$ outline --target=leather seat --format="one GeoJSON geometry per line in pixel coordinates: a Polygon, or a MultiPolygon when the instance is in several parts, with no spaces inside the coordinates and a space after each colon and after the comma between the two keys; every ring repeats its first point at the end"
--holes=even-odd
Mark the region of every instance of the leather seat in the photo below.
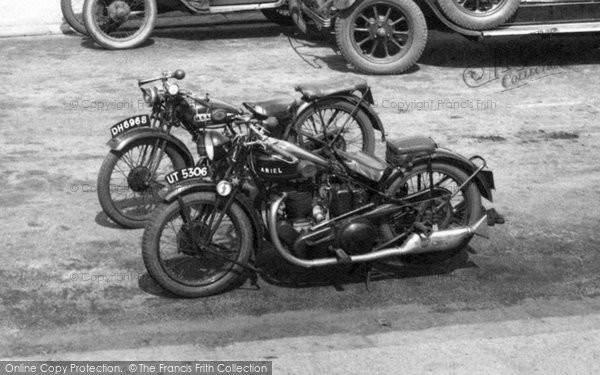
{"type": "Polygon", "coordinates": [[[433,153],[437,147],[437,145],[430,137],[420,136],[412,136],[410,137],[404,137],[388,141],[386,144],[386,161],[392,164],[399,165],[406,164],[419,155],[424,155],[433,153]]]}
{"type": "Polygon", "coordinates": [[[335,94],[357,91],[364,91],[368,89],[368,84],[365,80],[358,78],[352,78],[350,79],[338,79],[325,81],[317,83],[310,83],[298,85],[295,89],[302,94],[305,99],[312,100],[335,94]]]}
{"type": "Polygon", "coordinates": [[[254,102],[249,102],[243,103],[249,110],[256,114],[267,117],[274,117],[278,119],[284,119],[289,118],[293,116],[294,109],[296,105],[296,101],[294,98],[285,96],[287,97],[280,97],[264,101],[254,102]],[[264,113],[256,110],[256,107],[261,107],[264,111],[264,113]]]}

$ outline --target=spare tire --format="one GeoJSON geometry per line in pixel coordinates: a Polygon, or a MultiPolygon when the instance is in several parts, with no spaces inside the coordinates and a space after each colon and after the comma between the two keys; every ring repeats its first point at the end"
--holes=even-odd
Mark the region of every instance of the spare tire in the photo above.
{"type": "Polygon", "coordinates": [[[438,3],[444,14],[452,21],[458,25],[468,29],[477,30],[487,30],[499,26],[508,20],[516,11],[520,4],[520,0],[438,0],[438,3]]]}

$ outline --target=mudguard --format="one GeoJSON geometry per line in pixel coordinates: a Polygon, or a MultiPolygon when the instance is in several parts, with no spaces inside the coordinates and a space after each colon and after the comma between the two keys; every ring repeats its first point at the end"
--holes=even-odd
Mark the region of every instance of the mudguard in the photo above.
{"type": "MultiPolygon", "coordinates": [[[[216,184],[211,182],[200,182],[197,180],[187,180],[175,186],[165,194],[163,198],[164,202],[169,203],[173,202],[178,197],[197,192],[216,192],[216,184]]],[[[263,227],[260,218],[250,202],[242,193],[238,193],[235,197],[235,201],[240,205],[250,220],[255,235],[254,240],[255,249],[262,249],[263,239],[263,227]]]]}
{"type": "MultiPolygon", "coordinates": [[[[380,131],[385,141],[385,131],[383,123],[371,105],[374,103],[371,92],[369,91],[364,99],[352,94],[339,94],[319,99],[317,102],[322,102],[331,100],[334,101],[344,101],[356,106],[358,103],[360,107],[366,113],[373,126],[374,129],[380,131]]],[[[304,102],[299,108],[296,116],[298,116],[310,107],[315,102],[304,102]]]]}
{"type": "Polygon", "coordinates": [[[130,130],[111,139],[107,144],[113,151],[120,151],[134,142],[145,139],[161,139],[167,141],[168,144],[176,149],[184,159],[187,166],[194,166],[194,158],[187,146],[179,139],[159,129],[153,128],[138,128],[130,130]]]}
{"type": "Polygon", "coordinates": [[[356,0],[333,0],[333,2],[332,6],[337,9],[340,10],[344,10],[351,7],[355,2],[356,4],[356,0]]]}
{"type": "MultiPolygon", "coordinates": [[[[463,156],[447,149],[438,148],[431,156],[432,162],[445,162],[454,166],[462,170],[470,176],[478,169],[478,166],[463,156]]],[[[491,202],[493,202],[492,190],[495,190],[495,185],[492,171],[483,169],[485,170],[480,171],[475,178],[475,182],[482,196],[491,202]]],[[[414,165],[425,163],[429,161],[430,156],[423,156],[415,159],[412,163],[414,165]]]]}

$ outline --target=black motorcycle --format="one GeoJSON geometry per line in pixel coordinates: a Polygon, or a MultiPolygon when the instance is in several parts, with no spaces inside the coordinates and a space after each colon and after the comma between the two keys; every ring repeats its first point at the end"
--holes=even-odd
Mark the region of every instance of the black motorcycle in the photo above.
{"type": "MultiPolygon", "coordinates": [[[[179,70],[171,74],[165,72],[160,77],[138,81],[144,100],[152,109],[150,114],[137,115],[121,121],[110,128],[112,139],[107,143],[111,150],[105,159],[99,172],[97,190],[100,203],[106,215],[116,223],[127,228],[142,228],[159,199],[157,192],[164,187],[164,177],[169,171],[200,166],[204,174],[208,174],[208,165],[202,139],[207,130],[221,129],[246,112],[235,106],[208,96],[199,97],[173,83],[170,79],[182,80],[185,76],[185,71],[179,70]],[[172,134],[173,128],[182,128],[190,134],[193,142],[197,144],[198,160],[194,157],[184,142],[172,134]],[[158,87],[143,87],[155,81],[162,82],[158,87]]],[[[244,103],[247,112],[257,119],[273,118],[270,130],[272,136],[287,139],[309,149],[319,142],[323,128],[327,128],[330,139],[338,147],[350,152],[362,150],[371,154],[375,149],[374,128],[383,132],[383,125],[371,106],[373,99],[369,86],[362,79],[341,82],[301,85],[296,88],[302,95],[301,101],[288,97],[259,102],[244,103]]]]}
{"type": "Polygon", "coordinates": [[[439,147],[428,137],[403,138],[387,142],[386,161],[362,152],[351,154],[336,147],[325,133],[321,138],[322,147],[315,152],[310,152],[290,142],[268,136],[263,123],[249,119],[239,119],[249,130],[229,138],[218,132],[208,131],[204,139],[207,153],[218,170],[210,183],[175,170],[169,180],[173,185],[164,202],[155,212],[145,230],[142,243],[143,259],[149,274],[166,290],[183,297],[201,297],[223,292],[240,282],[247,271],[262,272],[253,265],[254,251],[261,250],[264,235],[282,258],[295,265],[307,268],[363,263],[418,264],[445,261],[462,249],[487,221],[490,225],[501,222],[498,216],[484,214],[481,196],[491,201],[494,179],[483,158],[476,156],[469,159],[439,147]]]}

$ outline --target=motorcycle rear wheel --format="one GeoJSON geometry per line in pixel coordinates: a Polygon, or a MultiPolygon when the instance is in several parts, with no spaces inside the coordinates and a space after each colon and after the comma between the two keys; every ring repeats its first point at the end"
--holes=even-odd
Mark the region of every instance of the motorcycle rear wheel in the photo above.
{"type": "Polygon", "coordinates": [[[84,0],[61,0],[61,10],[64,18],[71,28],[77,32],[84,35],[88,35],[88,33],[84,23],[83,16],[83,10],[84,0]]]}
{"type": "Polygon", "coordinates": [[[98,199],[105,214],[118,225],[129,229],[143,228],[160,199],[156,193],[166,184],[165,177],[169,172],[181,169],[186,167],[185,158],[176,150],[168,145],[156,148],[164,151],[163,158],[168,159],[168,163],[164,163],[162,158],[158,163],[157,173],[149,181],[145,181],[149,169],[142,155],[150,153],[155,147],[157,140],[153,139],[146,139],[132,144],[121,151],[111,151],[106,157],[100,169],[97,184],[98,199]]]}
{"type": "MultiPolygon", "coordinates": [[[[481,218],[482,214],[481,196],[476,185],[471,183],[457,194],[441,212],[428,214],[429,206],[437,205],[442,201],[441,197],[455,192],[469,177],[465,172],[452,165],[441,163],[432,163],[433,180],[436,192],[440,192],[440,200],[436,199],[430,204],[420,204],[420,209],[425,212],[420,220],[428,220],[437,225],[439,229],[447,229],[452,227],[469,225],[474,223],[481,218]]],[[[463,247],[446,251],[402,256],[384,259],[381,263],[390,266],[442,267],[450,262],[463,251],[463,247]]],[[[386,192],[399,197],[429,189],[429,174],[427,164],[418,164],[390,185],[386,192]]],[[[380,232],[386,240],[390,240],[409,228],[417,218],[406,218],[404,222],[398,219],[380,226],[380,232]]]]}
{"type": "Polygon", "coordinates": [[[243,265],[248,263],[252,251],[253,233],[250,221],[240,206],[234,202],[228,210],[224,212],[216,207],[217,195],[211,192],[200,192],[182,196],[183,210],[178,199],[170,204],[163,204],[156,210],[144,232],[142,243],[142,252],[144,263],[150,275],[161,287],[178,296],[191,298],[208,296],[224,292],[242,281],[245,276],[243,265]],[[211,220],[211,215],[217,216],[224,213],[222,222],[211,220]],[[216,231],[210,241],[206,241],[205,237],[212,230],[216,231]]]}
{"type": "Polygon", "coordinates": [[[345,132],[344,133],[336,144],[343,150],[351,153],[361,151],[371,154],[375,152],[375,138],[373,126],[368,116],[360,108],[355,111],[355,106],[347,102],[334,100],[315,103],[301,113],[300,113],[295,121],[294,126],[297,136],[297,143],[302,147],[309,149],[320,148],[316,141],[311,140],[311,137],[319,138],[323,138],[323,124],[326,124],[325,128],[329,130],[333,128],[341,128],[348,121],[345,132]]]}
{"type": "Polygon", "coordinates": [[[85,26],[89,34],[94,40],[98,44],[105,48],[114,50],[134,48],[139,46],[149,38],[154,29],[157,19],[158,13],[156,0],[85,0],[83,15],[85,26]]]}

